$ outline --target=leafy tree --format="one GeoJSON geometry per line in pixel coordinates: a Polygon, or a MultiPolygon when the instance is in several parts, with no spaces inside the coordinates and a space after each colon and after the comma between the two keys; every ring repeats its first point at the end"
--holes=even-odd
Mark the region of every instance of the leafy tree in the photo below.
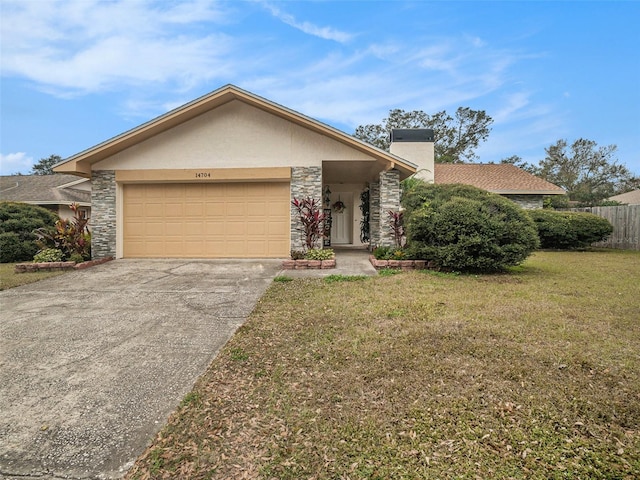
{"type": "Polygon", "coordinates": [[[358,126],[353,136],[384,150],[389,150],[390,142],[389,136],[392,128],[426,128],[434,130],[434,141],[435,161],[441,163],[460,163],[473,160],[478,158],[475,151],[479,144],[488,138],[493,120],[484,110],[474,110],[467,107],[459,107],[453,117],[443,110],[432,115],[427,114],[423,111],[417,110],[407,112],[401,109],[392,109],[387,117],[379,124],[371,124],[358,126]]]}
{"type": "Polygon", "coordinates": [[[530,164],[524,161],[520,156],[516,155],[509,156],[511,157],[504,158],[499,162],[502,164],[508,164],[513,165],[519,168],[535,175],[539,175],[540,169],[538,166],[530,164]]]}
{"type": "Polygon", "coordinates": [[[37,163],[32,166],[31,174],[36,175],[52,175],[56,173],[52,170],[53,166],[62,161],[62,158],[58,155],[53,154],[48,157],[40,159],[37,163]]]}
{"type": "Polygon", "coordinates": [[[619,163],[615,156],[617,146],[611,145],[598,147],[597,142],[581,138],[569,146],[566,140],[562,139],[545,149],[546,157],[537,165],[526,163],[519,156],[514,156],[503,159],[500,163],[509,163],[517,166],[563,188],[567,191],[569,200],[579,202],[585,205],[592,205],[601,204],[603,200],[613,195],[640,188],[640,177],[636,176],[624,165],[619,163]]]}

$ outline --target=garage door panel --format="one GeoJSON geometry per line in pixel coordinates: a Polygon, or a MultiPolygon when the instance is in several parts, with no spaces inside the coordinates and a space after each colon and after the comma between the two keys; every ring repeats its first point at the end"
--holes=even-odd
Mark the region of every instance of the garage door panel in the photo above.
{"type": "Polygon", "coordinates": [[[290,192],[288,183],[231,183],[227,184],[164,184],[124,185],[124,202],[124,245],[123,252],[125,257],[180,257],[203,258],[245,257],[286,257],[289,253],[289,202],[290,192]]]}

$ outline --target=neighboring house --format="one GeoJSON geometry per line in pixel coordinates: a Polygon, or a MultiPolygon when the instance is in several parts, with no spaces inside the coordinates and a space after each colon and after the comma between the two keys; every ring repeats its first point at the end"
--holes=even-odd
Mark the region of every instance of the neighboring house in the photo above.
{"type": "Polygon", "coordinates": [[[507,164],[434,164],[435,184],[452,184],[457,183],[471,185],[509,198],[524,208],[543,208],[543,197],[547,195],[562,195],[566,193],[564,189],[529,173],[513,165],[507,164]]]}
{"type": "Polygon", "coordinates": [[[609,196],[608,200],[615,201],[619,202],[623,204],[634,205],[640,205],[640,189],[632,191],[610,197],[609,196]]]}
{"type": "Polygon", "coordinates": [[[60,174],[52,175],[22,175],[0,176],[0,201],[21,202],[41,206],[53,211],[65,219],[72,218],[74,214],[70,208],[70,204],[77,203],[84,214],[89,218],[91,207],[91,181],[86,178],[80,178],[74,175],[60,174]]]}

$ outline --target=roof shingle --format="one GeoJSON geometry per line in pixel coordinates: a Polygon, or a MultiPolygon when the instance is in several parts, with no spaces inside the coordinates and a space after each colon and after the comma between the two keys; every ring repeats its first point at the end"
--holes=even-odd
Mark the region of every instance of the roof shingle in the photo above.
{"type": "Polygon", "coordinates": [[[507,164],[435,164],[434,169],[435,184],[453,184],[457,183],[475,186],[498,194],[532,194],[553,195],[566,194],[565,190],[545,180],[535,176],[513,165],[507,164]]]}
{"type": "Polygon", "coordinates": [[[76,188],[63,186],[82,179],[74,175],[56,174],[54,175],[22,175],[0,176],[0,200],[4,201],[21,202],[40,205],[55,204],[61,205],[75,203],[82,205],[91,205],[91,192],[76,188]]]}

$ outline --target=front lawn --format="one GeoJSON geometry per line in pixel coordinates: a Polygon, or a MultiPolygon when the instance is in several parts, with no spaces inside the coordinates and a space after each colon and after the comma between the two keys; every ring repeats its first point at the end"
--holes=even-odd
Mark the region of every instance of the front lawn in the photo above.
{"type": "Polygon", "coordinates": [[[21,273],[17,274],[14,272],[16,263],[0,263],[0,290],[3,290],[39,281],[43,279],[60,275],[67,272],[62,271],[58,271],[44,272],[46,271],[21,273]]]}
{"type": "Polygon", "coordinates": [[[354,281],[297,279],[273,283],[247,322],[229,342],[128,475],[129,479],[163,478],[372,479],[516,478],[540,479],[589,478],[640,478],[640,252],[599,251],[595,252],[539,252],[510,274],[485,276],[407,272],[354,281]]]}

